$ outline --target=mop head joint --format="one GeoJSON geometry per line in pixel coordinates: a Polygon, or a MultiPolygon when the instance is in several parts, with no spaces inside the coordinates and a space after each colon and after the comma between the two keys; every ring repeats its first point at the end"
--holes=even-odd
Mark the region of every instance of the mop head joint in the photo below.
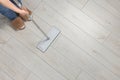
{"type": "Polygon", "coordinates": [[[36,47],[39,49],[44,53],[49,47],[57,37],[60,33],[61,32],[58,28],[54,27],[53,27],[49,33],[47,34],[48,38],[43,39],[43,41],[39,42],[38,46],[36,47]]]}

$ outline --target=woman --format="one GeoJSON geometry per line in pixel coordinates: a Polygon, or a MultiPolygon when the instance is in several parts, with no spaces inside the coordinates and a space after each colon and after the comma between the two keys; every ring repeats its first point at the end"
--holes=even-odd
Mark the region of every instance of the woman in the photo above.
{"type": "MultiPolygon", "coordinates": [[[[16,5],[16,1],[12,0],[0,0],[0,14],[4,15],[5,16],[10,20],[13,27],[14,28],[17,30],[21,30],[25,28],[24,21],[24,20],[28,20],[27,14],[28,15],[32,14],[31,13],[27,8],[23,7],[19,8],[18,5],[17,3],[16,5]]],[[[18,0],[19,4],[22,4],[21,1],[22,0],[18,0]]]]}

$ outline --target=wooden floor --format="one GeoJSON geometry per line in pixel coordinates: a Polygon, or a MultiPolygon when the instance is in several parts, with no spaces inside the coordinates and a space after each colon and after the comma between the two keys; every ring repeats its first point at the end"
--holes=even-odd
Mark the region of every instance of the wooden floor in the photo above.
{"type": "Polygon", "coordinates": [[[43,36],[41,32],[36,29],[35,25],[31,22],[26,22],[26,29],[21,31],[14,31],[9,25],[7,21],[0,23],[0,80],[120,80],[120,0],[35,0],[33,3],[33,0],[29,0],[26,4],[31,4],[31,10],[33,7],[34,13],[34,19],[46,33],[54,26],[55,26],[61,30],[61,33],[48,50],[44,54],[36,48],[36,46],[43,36]]]}

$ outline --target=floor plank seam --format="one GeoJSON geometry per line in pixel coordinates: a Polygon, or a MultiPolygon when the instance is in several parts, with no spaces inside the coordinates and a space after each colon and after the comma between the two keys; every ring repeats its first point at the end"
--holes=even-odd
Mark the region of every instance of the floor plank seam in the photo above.
{"type": "MultiPolygon", "coordinates": [[[[87,35],[89,36],[100,44],[102,45],[102,42],[99,41],[92,36],[82,29],[80,28],[75,24],[71,21],[65,17],[60,13],[50,6],[48,7],[52,8],[57,14],[58,12],[58,15],[60,15],[69,22],[76,26],[76,28],[79,28],[77,29],[83,32],[87,35]]],[[[114,52],[108,47],[105,45],[103,45],[105,48],[111,51],[114,53],[116,52],[114,52]]],[[[107,37],[112,33],[113,32],[109,33],[109,35],[107,37]]],[[[48,24],[50,25],[49,22],[48,24]]],[[[104,27],[103,26],[103,28],[104,28],[104,27]]],[[[108,31],[108,30],[107,29],[107,31],[108,31]]]]}
{"type": "Polygon", "coordinates": [[[7,73],[3,70],[2,70],[7,76],[13,80],[16,80],[12,77],[7,73]]]}
{"type": "MultiPolygon", "coordinates": [[[[98,22],[94,19],[88,15],[84,12],[82,11],[86,5],[87,5],[90,0],[88,0],[83,8],[79,9],[81,8],[78,8],[75,6],[69,3],[71,5],[76,8],[80,11],[85,15],[98,24],[102,26],[100,27],[103,27],[105,30],[110,31],[106,29],[103,24],[102,24],[98,22]]],[[[69,20],[60,13],[53,8],[51,7],[54,11],[55,11],[60,15],[62,16],[70,22],[74,24],[73,22],[69,20]]],[[[48,3],[47,7],[49,5],[50,6],[48,3]]],[[[77,26],[76,23],[75,25],[77,26]]],[[[45,2],[45,4],[46,4],[46,3],[45,2]]],[[[79,27],[78,26],[78,28],[79,28],[79,27]]]]}
{"type": "MultiPolygon", "coordinates": [[[[60,13],[53,8],[48,4],[45,3],[47,7],[48,6],[51,8],[57,13],[63,17],[68,21],[75,25],[76,27],[76,24],[75,24],[68,19],[66,18],[60,13]]],[[[95,40],[100,44],[102,45],[102,43],[95,39],[90,35],[84,31],[80,29],[78,30],[80,30],[91,37],[91,38],[95,40]]],[[[105,48],[113,52],[114,53],[116,53],[111,50],[111,49],[104,45],[105,48]]],[[[109,69],[112,73],[118,77],[119,76],[115,74],[109,69]]],[[[102,63],[99,61],[102,65],[104,63],[102,63]]],[[[86,51],[82,49],[82,50],[86,52],[86,51]]],[[[89,54],[88,51],[87,54],[89,54]]],[[[96,58],[92,57],[93,58],[95,59],[96,58]]],[[[104,59],[105,61],[107,60],[105,59],[104,59]]],[[[105,65],[104,66],[107,68],[105,65]]],[[[78,28],[78,27],[77,26],[77,28],[78,28]]],[[[69,40],[70,40],[70,39],[69,38],[69,40]]],[[[91,55],[90,54],[90,56],[91,56],[91,55]]],[[[97,59],[97,61],[98,61],[98,60],[97,59]]]]}
{"type": "MultiPolygon", "coordinates": [[[[65,17],[60,13],[53,8],[49,5],[49,7],[53,9],[58,15],[60,15],[69,22],[76,26],[76,28],[77,28],[81,31],[88,35],[92,38],[96,40],[96,41],[100,43],[101,42],[96,39],[91,35],[84,30],[74,23],[67,18],[65,17]]],[[[106,29],[100,24],[104,29],[108,31],[107,29],[106,29]]],[[[97,24],[99,22],[97,22],[94,20],[97,24]]],[[[87,16],[90,18],[88,15],[87,16]]],[[[48,5],[47,4],[47,6],[48,6],[48,5]]],[[[83,13],[84,13],[84,12],[83,11],[83,13]]],[[[85,15],[86,15],[86,14],[85,13],[85,15]]]]}
{"type": "MultiPolygon", "coordinates": [[[[32,71],[19,61],[15,58],[9,54],[3,49],[1,50],[4,51],[6,55],[8,55],[9,56],[20,64],[25,68],[30,71],[29,76],[28,74],[28,78],[31,73],[38,77],[39,78],[41,78],[32,71]]],[[[13,80],[15,80],[14,78],[13,80]]],[[[26,78],[27,80],[27,77],[26,78]]]]}
{"type": "MultiPolygon", "coordinates": [[[[22,65],[27,69],[33,74],[38,77],[38,75],[37,75],[32,71],[19,61],[9,54],[3,49],[3,47],[0,49],[5,52],[5,54],[9,56],[22,65]]],[[[14,36],[10,34],[12,37],[10,38],[9,39],[6,43],[6,44],[3,45],[4,47],[9,41],[10,40],[13,38],[18,41],[19,41],[19,43],[23,45],[25,46],[23,47],[26,47],[28,49],[24,44],[22,44],[22,42],[15,38],[14,37],[14,36]]],[[[32,50],[30,49],[29,49],[30,51],[32,50]]],[[[27,76],[26,79],[27,80],[27,76]]],[[[14,78],[13,80],[15,80],[14,78]]],[[[30,74],[30,73],[29,72],[29,74],[30,74]]],[[[7,75],[8,75],[8,74],[7,73],[7,75]]],[[[29,76],[29,75],[28,74],[28,76],[29,76]]]]}
{"type": "MultiPolygon", "coordinates": [[[[117,19],[118,17],[118,16],[115,15],[105,8],[99,4],[94,0],[94,3],[98,5],[106,11],[110,13],[111,15],[116,17],[117,19]]],[[[114,9],[116,10],[115,7],[114,9]]],[[[113,6],[112,5],[112,7],[113,7],[113,6]]],[[[120,18],[120,15],[119,17],[120,18]]]]}
{"type": "MultiPolygon", "coordinates": [[[[18,41],[19,41],[20,44],[24,45],[24,47],[25,47],[33,53],[38,57],[50,67],[62,76],[66,79],[69,80],[69,79],[60,72],[57,70],[44,60],[37,54],[35,54],[37,53],[33,51],[22,42],[18,39],[17,38],[13,38],[16,39],[18,41]]],[[[30,68],[29,70],[31,71],[30,68]]],[[[38,36],[38,35],[37,34],[37,36],[38,36]]],[[[24,64],[23,63],[23,65],[24,65],[24,64]]]]}
{"type": "MultiPolygon", "coordinates": [[[[120,78],[117,74],[116,74],[104,64],[102,63],[91,55],[86,51],[80,47],[75,43],[66,36],[64,35],[67,39],[71,41],[72,43],[78,47],[89,56],[99,63],[100,64],[102,65],[112,73],[119,78],[120,78]]],[[[107,63],[110,63],[109,61],[104,58],[105,61],[107,61],[107,63]]],[[[81,66],[80,68],[84,70],[81,66]]],[[[85,70],[85,71],[89,73],[89,72],[85,70]]],[[[110,64],[110,65],[111,65],[112,64],[110,64]]]]}

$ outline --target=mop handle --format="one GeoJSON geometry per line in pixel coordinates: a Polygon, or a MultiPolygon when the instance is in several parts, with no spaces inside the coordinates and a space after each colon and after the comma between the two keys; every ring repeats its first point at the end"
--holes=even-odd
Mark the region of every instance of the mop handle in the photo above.
{"type": "Polygon", "coordinates": [[[44,35],[47,39],[48,41],[49,39],[49,38],[46,34],[38,25],[34,20],[33,18],[31,19],[32,21],[36,26],[44,35]]]}
{"type": "MultiPolygon", "coordinates": [[[[43,34],[46,37],[47,40],[49,40],[49,37],[46,35],[46,33],[39,27],[38,24],[34,21],[33,17],[31,17],[29,15],[26,15],[31,18],[31,20],[36,26],[43,34]]],[[[16,4],[17,4],[17,6],[20,8],[22,7],[22,4],[17,1],[17,2],[15,1],[16,4]]],[[[32,13],[33,14],[33,13],[32,13]]],[[[32,15],[31,16],[32,16],[32,15]]]]}

